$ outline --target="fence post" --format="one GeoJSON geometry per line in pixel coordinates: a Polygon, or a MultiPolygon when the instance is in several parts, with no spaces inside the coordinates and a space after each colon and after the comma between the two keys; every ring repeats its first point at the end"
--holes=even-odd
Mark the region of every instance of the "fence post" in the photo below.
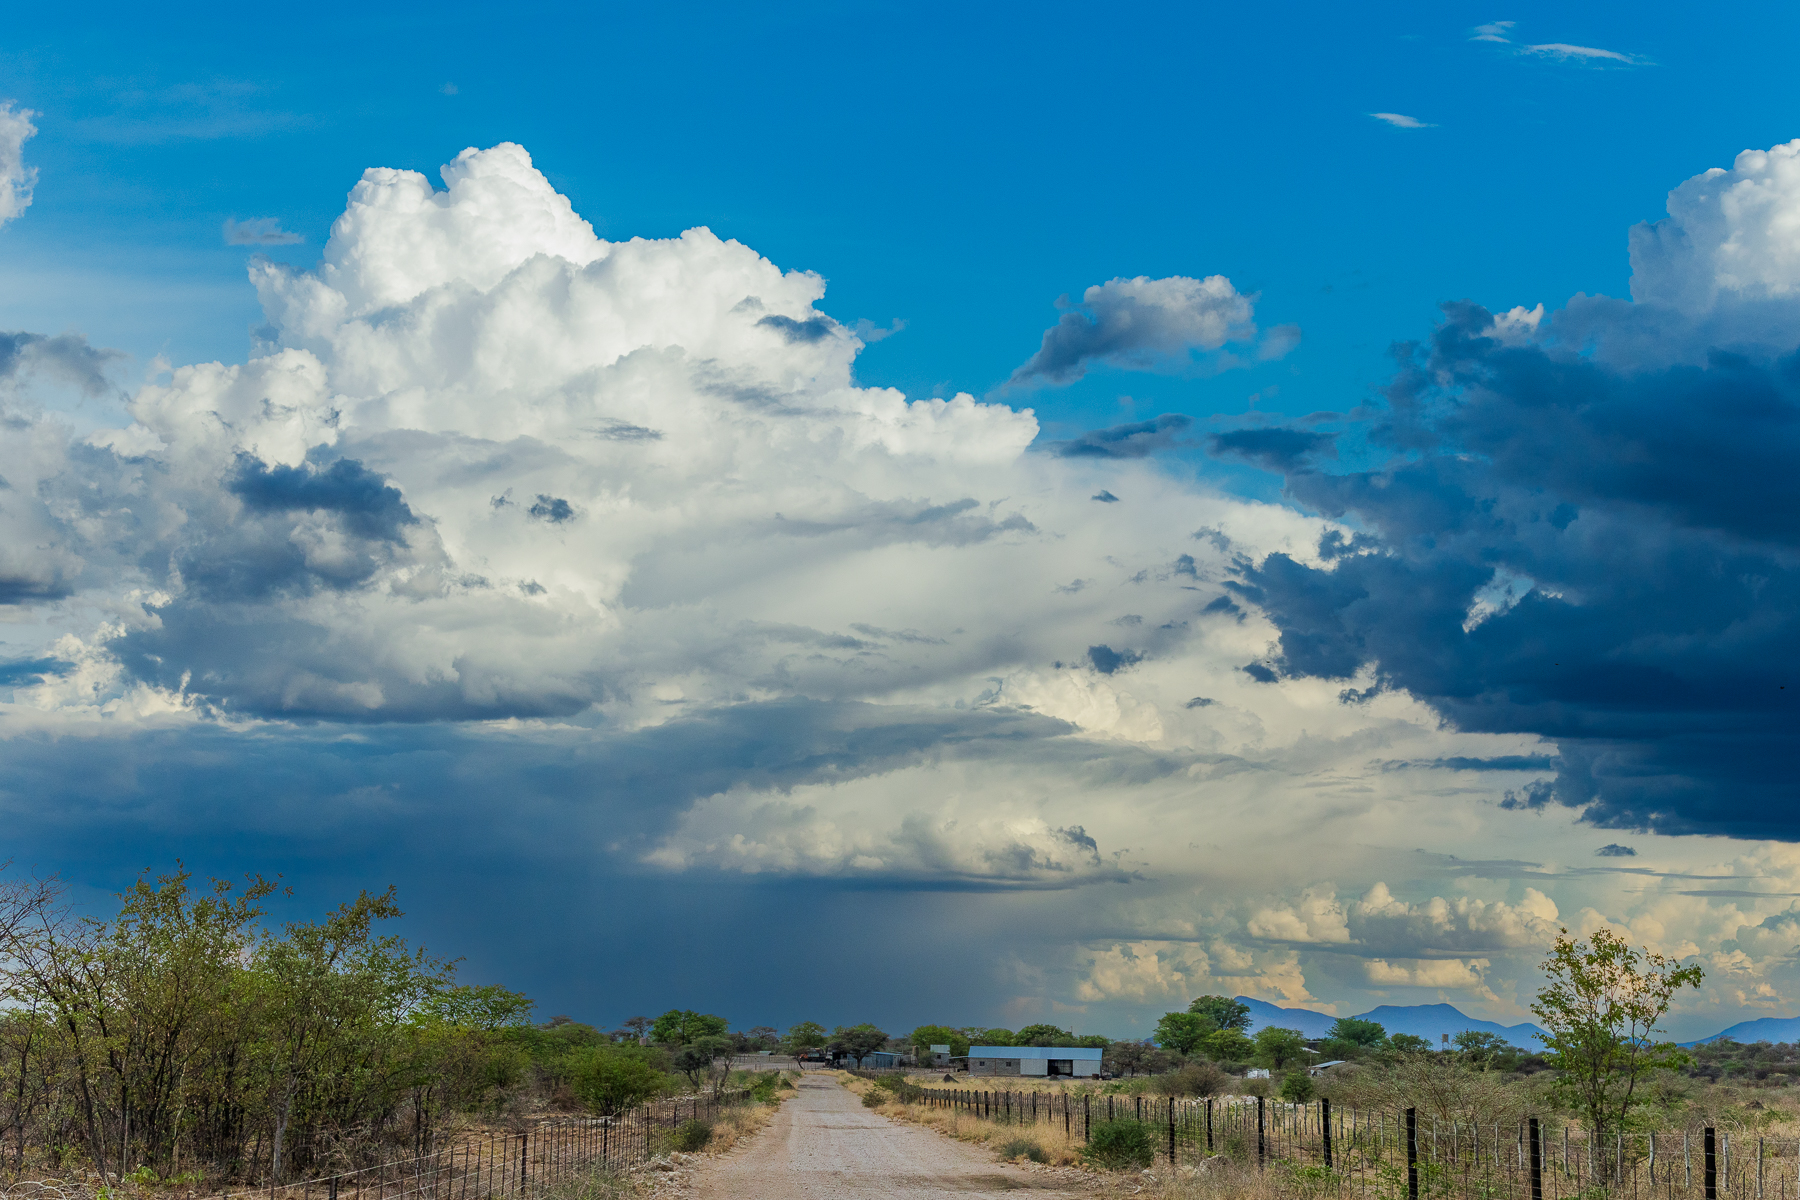
{"type": "Polygon", "coordinates": [[[1408,1200],[1418,1200],[1419,1191],[1417,1161],[1416,1109],[1408,1108],[1405,1112],[1405,1131],[1408,1189],[1408,1200]]]}
{"type": "Polygon", "coordinates": [[[1091,1095],[1084,1095],[1084,1143],[1090,1141],[1091,1129],[1091,1095]]]}
{"type": "Polygon", "coordinates": [[[1714,1127],[1705,1127],[1703,1135],[1703,1176],[1704,1200],[1717,1200],[1716,1147],[1716,1136],[1714,1127]]]}
{"type": "Polygon", "coordinates": [[[1176,1103],[1175,1097],[1171,1096],[1168,1099],[1168,1145],[1170,1162],[1173,1167],[1177,1160],[1175,1107],[1176,1103]]]}
{"type": "Polygon", "coordinates": [[[528,1174],[527,1164],[528,1160],[529,1133],[521,1133],[521,1143],[519,1165],[519,1191],[522,1195],[527,1184],[528,1174]]]}
{"type": "Polygon", "coordinates": [[[1259,1169],[1264,1165],[1266,1153],[1265,1130],[1265,1098],[1259,1094],[1256,1098],[1257,1102],[1257,1130],[1258,1138],[1257,1143],[1258,1163],[1259,1169]]]}
{"type": "Polygon", "coordinates": [[[1205,1102],[1206,1147],[1209,1154],[1214,1150],[1213,1127],[1213,1098],[1209,1096],[1205,1102]]]}
{"type": "Polygon", "coordinates": [[[1329,1170],[1333,1165],[1333,1150],[1331,1132],[1331,1114],[1329,1098],[1321,1098],[1320,1103],[1324,1166],[1329,1170]]]}
{"type": "Polygon", "coordinates": [[[1542,1173],[1542,1159],[1539,1120],[1532,1116],[1528,1121],[1528,1136],[1530,1140],[1529,1156],[1531,1200],[1543,1200],[1542,1173]]]}

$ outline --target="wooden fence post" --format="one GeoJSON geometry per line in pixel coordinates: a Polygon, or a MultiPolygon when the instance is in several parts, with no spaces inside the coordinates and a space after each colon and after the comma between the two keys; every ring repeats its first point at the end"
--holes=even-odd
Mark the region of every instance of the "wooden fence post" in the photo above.
{"type": "Polygon", "coordinates": [[[1531,1200],[1543,1200],[1542,1173],[1542,1161],[1539,1120],[1532,1116],[1528,1121],[1530,1185],[1531,1191],[1531,1200]]]}
{"type": "Polygon", "coordinates": [[[1416,1109],[1408,1108],[1405,1112],[1405,1133],[1408,1183],[1408,1200],[1418,1200],[1419,1191],[1417,1161],[1416,1109]]]}
{"type": "Polygon", "coordinates": [[[1705,1200],[1717,1200],[1716,1145],[1715,1128],[1705,1127],[1703,1137],[1703,1183],[1705,1200]]]}

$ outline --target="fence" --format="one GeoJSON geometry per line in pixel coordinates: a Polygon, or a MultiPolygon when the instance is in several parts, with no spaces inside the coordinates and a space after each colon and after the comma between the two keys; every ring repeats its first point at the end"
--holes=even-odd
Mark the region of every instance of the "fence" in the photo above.
{"type": "MultiPolygon", "coordinates": [[[[558,1182],[602,1168],[623,1168],[656,1156],[670,1132],[687,1120],[715,1118],[722,1109],[748,1102],[754,1093],[748,1088],[708,1096],[656,1102],[610,1116],[548,1120],[528,1132],[450,1137],[420,1156],[278,1185],[273,1184],[221,1194],[217,1200],[394,1200],[415,1197],[437,1200],[512,1200],[539,1196],[558,1182]]],[[[0,1189],[10,1195],[70,1196],[72,1189],[61,1183],[45,1182],[0,1189]]]]}
{"type": "Polygon", "coordinates": [[[929,1106],[959,1109],[1003,1124],[1059,1124],[1070,1141],[1087,1141],[1094,1126],[1103,1121],[1132,1121],[1147,1126],[1158,1158],[1171,1163],[1195,1163],[1219,1155],[1249,1166],[1283,1169],[1302,1177],[1310,1191],[1399,1200],[1559,1200],[1566,1197],[1582,1200],[1657,1200],[1800,1200],[1800,1142],[1713,1129],[1619,1133],[1598,1143],[1573,1124],[1529,1118],[1510,1125],[1421,1117],[1416,1110],[1372,1111],[1332,1105],[1327,1099],[1302,1105],[1239,1095],[1203,1099],[925,1088],[901,1081],[890,1083],[901,1099],[929,1106]]]}

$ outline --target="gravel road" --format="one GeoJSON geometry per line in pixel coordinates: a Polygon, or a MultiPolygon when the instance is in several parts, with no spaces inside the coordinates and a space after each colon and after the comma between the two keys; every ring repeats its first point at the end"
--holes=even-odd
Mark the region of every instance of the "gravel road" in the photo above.
{"type": "Polygon", "coordinates": [[[708,1165],[695,1180],[699,1200],[829,1200],[840,1197],[890,1197],[910,1199],[984,1197],[1031,1191],[1046,1200],[1072,1199],[1083,1193],[1058,1189],[1063,1185],[1016,1166],[996,1162],[990,1151],[951,1139],[931,1130],[890,1120],[863,1108],[858,1097],[831,1079],[812,1076],[798,1082],[799,1095],[784,1104],[769,1126],[748,1146],[708,1165]]]}

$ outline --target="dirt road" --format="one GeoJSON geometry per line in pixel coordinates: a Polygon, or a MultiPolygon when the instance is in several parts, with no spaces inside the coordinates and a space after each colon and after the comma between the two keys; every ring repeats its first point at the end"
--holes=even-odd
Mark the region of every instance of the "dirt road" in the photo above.
{"type": "Polygon", "coordinates": [[[986,1197],[1027,1191],[1045,1200],[1081,1196],[1020,1167],[995,1162],[991,1152],[919,1127],[893,1121],[862,1108],[859,1098],[829,1078],[810,1076],[799,1081],[799,1095],[785,1103],[770,1125],[747,1147],[710,1164],[695,1181],[700,1200],[834,1200],[841,1197],[890,1197],[917,1200],[945,1197],[986,1197]]]}

